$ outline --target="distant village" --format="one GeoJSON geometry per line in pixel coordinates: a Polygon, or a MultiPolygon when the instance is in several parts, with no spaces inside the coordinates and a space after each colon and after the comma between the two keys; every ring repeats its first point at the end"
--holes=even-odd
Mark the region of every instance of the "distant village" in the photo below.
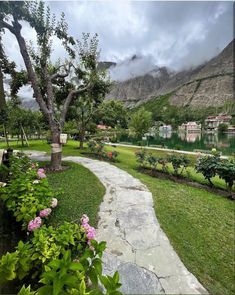
{"type": "MultiPolygon", "coordinates": [[[[218,132],[220,127],[223,126],[222,131],[228,133],[235,133],[235,126],[232,126],[230,123],[233,117],[229,115],[225,115],[221,114],[222,115],[214,116],[209,116],[205,119],[204,123],[204,127],[202,127],[202,124],[197,122],[193,121],[186,122],[177,127],[180,134],[181,132],[188,133],[198,133],[202,131],[206,133],[214,133],[218,132]]],[[[163,125],[159,127],[159,132],[171,132],[172,130],[172,126],[170,125],[163,125]]]]}

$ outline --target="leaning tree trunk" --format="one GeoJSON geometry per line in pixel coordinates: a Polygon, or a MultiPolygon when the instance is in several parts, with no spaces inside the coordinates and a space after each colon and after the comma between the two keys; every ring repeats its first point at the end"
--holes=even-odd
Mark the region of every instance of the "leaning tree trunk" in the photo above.
{"type": "Polygon", "coordinates": [[[52,138],[51,149],[51,163],[50,165],[52,170],[56,171],[57,170],[61,170],[62,168],[61,164],[62,158],[62,145],[60,142],[60,131],[58,127],[54,126],[52,126],[51,131],[52,138]]]}

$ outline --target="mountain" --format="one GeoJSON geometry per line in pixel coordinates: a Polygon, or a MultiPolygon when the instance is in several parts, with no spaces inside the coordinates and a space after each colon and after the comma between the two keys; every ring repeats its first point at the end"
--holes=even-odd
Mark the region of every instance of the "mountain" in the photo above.
{"type": "Polygon", "coordinates": [[[197,67],[178,72],[174,72],[164,67],[155,69],[143,75],[120,82],[115,82],[110,92],[106,97],[106,99],[118,99],[123,101],[126,106],[132,108],[151,100],[157,100],[166,94],[169,106],[175,106],[179,108],[188,107],[192,110],[210,108],[214,106],[223,109],[225,105],[233,105],[234,103],[233,87],[234,83],[234,66],[233,53],[235,41],[233,39],[221,53],[209,61],[197,67]]]}

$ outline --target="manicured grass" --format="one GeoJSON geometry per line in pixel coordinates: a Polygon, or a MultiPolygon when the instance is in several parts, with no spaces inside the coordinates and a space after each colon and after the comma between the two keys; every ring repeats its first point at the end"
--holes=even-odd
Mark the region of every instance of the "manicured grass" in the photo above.
{"type": "MultiPolygon", "coordinates": [[[[234,223],[235,213],[234,209],[235,202],[208,192],[202,189],[193,188],[187,185],[175,183],[171,181],[157,179],[141,173],[136,170],[137,166],[134,153],[137,149],[131,148],[118,147],[114,149],[120,153],[118,158],[121,162],[114,164],[139,179],[149,188],[153,195],[154,203],[156,214],[161,225],[177,253],[185,264],[189,271],[193,273],[211,294],[221,294],[229,295],[235,293],[235,260],[234,256],[235,244],[235,227],[234,223]]],[[[70,142],[64,148],[64,155],[80,155],[79,149],[76,150],[77,142],[70,142]]],[[[44,144],[33,143],[32,149],[49,151],[49,146],[44,144]]],[[[55,185],[58,186],[63,181],[59,176],[55,185]]],[[[154,152],[159,155],[164,155],[164,152],[154,152]]],[[[106,147],[107,150],[113,150],[113,147],[106,147]]],[[[222,180],[218,179],[218,183],[222,185],[222,180]]],[[[55,173],[52,177],[58,177],[55,173]]],[[[201,174],[196,174],[198,178],[201,174]]],[[[79,193],[83,190],[79,188],[79,193]]]]}
{"type": "Polygon", "coordinates": [[[58,207],[53,212],[50,219],[50,223],[54,225],[58,225],[64,221],[71,221],[79,223],[81,218],[82,214],[86,214],[89,216],[91,225],[96,226],[97,224],[97,215],[99,208],[101,202],[105,193],[105,188],[95,175],[86,168],[78,164],[65,162],[67,163],[62,164],[70,167],[68,169],[62,172],[54,173],[47,173],[48,181],[55,191],[62,190],[62,192],[58,198],[58,207]]]}

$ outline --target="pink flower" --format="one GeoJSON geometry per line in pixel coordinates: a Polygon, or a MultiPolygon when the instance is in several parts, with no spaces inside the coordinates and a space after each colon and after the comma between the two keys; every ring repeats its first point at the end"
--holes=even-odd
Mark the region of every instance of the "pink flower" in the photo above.
{"type": "Polygon", "coordinates": [[[89,227],[86,231],[86,235],[88,240],[91,240],[95,238],[96,233],[95,228],[91,227],[90,225],[89,227]]]}
{"type": "Polygon", "coordinates": [[[43,168],[39,168],[37,172],[38,177],[41,178],[41,179],[46,177],[45,170],[43,168]]]}
{"type": "Polygon", "coordinates": [[[86,233],[86,236],[88,240],[88,244],[90,240],[94,239],[96,233],[95,228],[91,227],[88,222],[89,222],[89,217],[85,214],[84,213],[81,219],[82,226],[84,229],[86,233]]]}
{"type": "Polygon", "coordinates": [[[53,208],[57,207],[58,203],[58,200],[56,198],[52,198],[51,205],[52,209],[53,208]]]}
{"type": "Polygon", "coordinates": [[[50,215],[52,211],[50,208],[46,208],[46,209],[41,210],[39,214],[40,217],[46,217],[50,215]]]}
{"type": "Polygon", "coordinates": [[[82,225],[84,224],[88,224],[89,220],[89,217],[85,214],[83,214],[81,219],[82,225]]]}
{"type": "Polygon", "coordinates": [[[42,221],[40,217],[36,217],[36,218],[30,221],[28,225],[28,231],[31,231],[29,232],[36,230],[34,229],[40,228],[40,227],[42,223],[42,221]]]}
{"type": "Polygon", "coordinates": [[[36,168],[36,165],[33,163],[31,167],[32,169],[36,168]]]}

